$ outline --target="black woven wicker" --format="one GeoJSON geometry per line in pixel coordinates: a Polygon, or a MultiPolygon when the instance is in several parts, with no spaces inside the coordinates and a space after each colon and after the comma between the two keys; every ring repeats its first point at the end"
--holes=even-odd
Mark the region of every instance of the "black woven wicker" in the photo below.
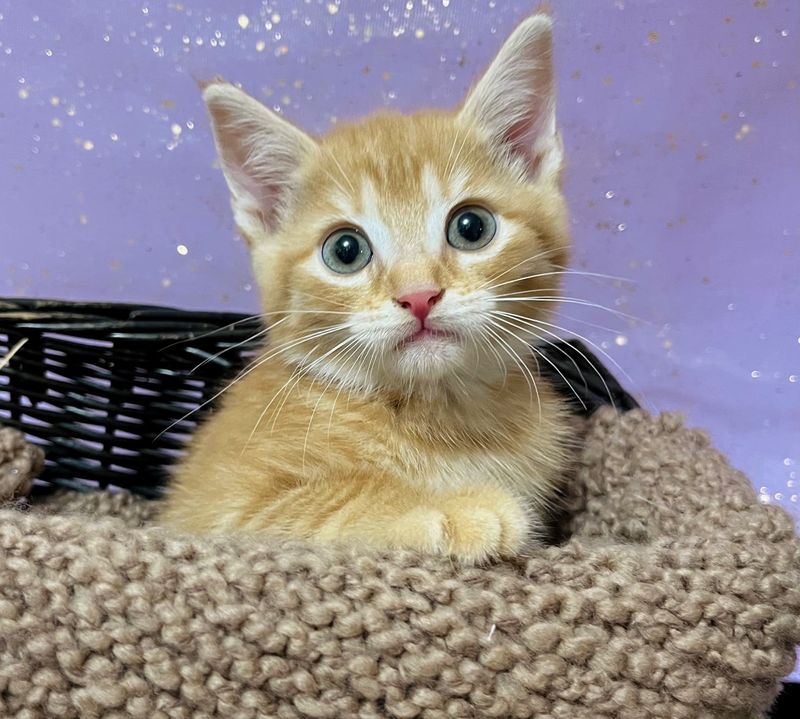
{"type": "MultiPolygon", "coordinates": [[[[37,300],[0,299],[0,367],[10,352],[14,354],[0,370],[0,424],[22,429],[32,441],[44,447],[47,458],[42,480],[51,485],[83,490],[117,486],[150,497],[158,496],[173,462],[198,422],[213,408],[215,394],[255,350],[249,340],[260,328],[259,319],[236,314],[187,311],[161,307],[37,300]]],[[[542,349],[558,371],[546,362],[539,362],[542,370],[573,404],[576,411],[592,412],[599,405],[612,401],[623,410],[637,405],[603,366],[579,341],[542,349]],[[582,398],[585,409],[566,385],[568,381],[582,398]]]]}

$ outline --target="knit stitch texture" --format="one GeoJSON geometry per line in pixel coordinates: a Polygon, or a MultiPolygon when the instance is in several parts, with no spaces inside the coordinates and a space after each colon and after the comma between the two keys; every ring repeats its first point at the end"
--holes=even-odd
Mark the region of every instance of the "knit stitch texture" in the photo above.
{"type": "MultiPolygon", "coordinates": [[[[178,536],[152,525],[155,504],[123,493],[61,494],[28,507],[0,510],[0,716],[161,719],[350,718],[452,719],[461,717],[619,719],[723,717],[727,719],[764,716],[782,677],[791,670],[800,636],[800,548],[790,516],[777,507],[760,505],[746,478],[712,448],[705,433],[686,429],[676,415],[650,416],[639,410],[620,415],[607,408],[591,418],[570,502],[574,512],[566,521],[572,538],[520,560],[484,568],[459,569],[446,559],[405,552],[358,551],[242,537],[198,538],[178,536]]],[[[0,479],[13,461],[10,451],[0,456],[0,479]]],[[[6,498],[20,490],[0,480],[6,498]]]]}

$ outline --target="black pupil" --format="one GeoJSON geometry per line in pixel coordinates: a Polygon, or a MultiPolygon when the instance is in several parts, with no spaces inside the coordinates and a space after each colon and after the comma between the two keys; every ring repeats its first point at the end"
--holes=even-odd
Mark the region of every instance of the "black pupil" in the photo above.
{"type": "Polygon", "coordinates": [[[343,235],[336,241],[334,251],[337,259],[346,265],[352,264],[357,258],[360,252],[360,247],[358,239],[351,235],[343,235]]]}
{"type": "Polygon", "coordinates": [[[476,242],[481,239],[484,229],[484,225],[479,215],[474,212],[468,211],[459,216],[457,222],[457,227],[459,235],[468,242],[476,242]]]}

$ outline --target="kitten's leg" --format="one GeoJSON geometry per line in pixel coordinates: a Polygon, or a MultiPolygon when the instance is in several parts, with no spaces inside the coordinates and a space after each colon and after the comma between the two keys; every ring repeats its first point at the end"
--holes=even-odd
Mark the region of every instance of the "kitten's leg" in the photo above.
{"type": "Polygon", "coordinates": [[[487,485],[451,492],[421,493],[405,487],[400,489],[382,484],[360,484],[351,492],[341,487],[299,487],[250,518],[246,527],[249,531],[270,530],[332,543],[343,542],[391,548],[410,548],[426,552],[449,555],[466,563],[477,563],[491,558],[513,556],[523,550],[529,537],[532,521],[518,499],[502,489],[487,485]]]}

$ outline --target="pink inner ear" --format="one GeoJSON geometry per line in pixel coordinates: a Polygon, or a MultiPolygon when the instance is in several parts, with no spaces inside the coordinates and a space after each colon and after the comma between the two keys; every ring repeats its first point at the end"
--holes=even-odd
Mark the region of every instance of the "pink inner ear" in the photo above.
{"type": "Polygon", "coordinates": [[[226,162],[226,173],[231,184],[239,188],[240,195],[239,200],[251,205],[250,210],[259,216],[264,224],[269,226],[277,213],[277,205],[279,201],[278,189],[268,177],[260,177],[256,174],[251,174],[242,168],[246,165],[246,160],[239,161],[237,157],[238,165],[232,165],[226,162]],[[243,198],[250,198],[249,202],[243,198]]]}
{"type": "Polygon", "coordinates": [[[521,157],[528,167],[531,175],[537,175],[542,159],[542,153],[536,152],[532,142],[535,136],[535,120],[530,117],[525,117],[512,124],[508,129],[503,139],[511,151],[512,156],[521,157]]]}
{"type": "Polygon", "coordinates": [[[511,148],[514,154],[523,154],[529,156],[532,152],[531,139],[533,122],[530,117],[525,117],[510,126],[505,134],[504,140],[511,148]]]}

